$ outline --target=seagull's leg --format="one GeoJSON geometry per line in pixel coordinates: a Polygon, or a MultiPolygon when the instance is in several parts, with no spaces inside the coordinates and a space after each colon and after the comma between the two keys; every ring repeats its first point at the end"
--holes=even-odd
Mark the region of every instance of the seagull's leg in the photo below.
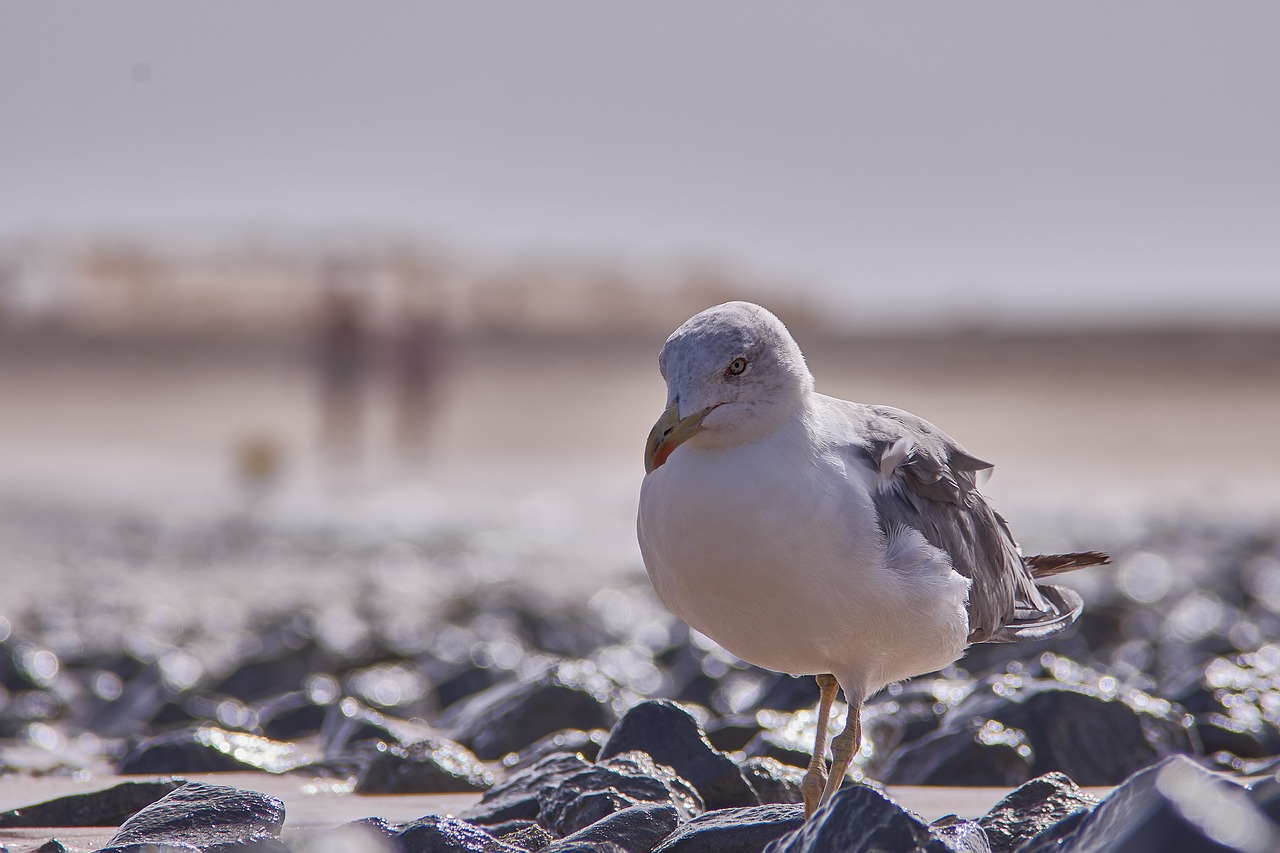
{"type": "Polygon", "coordinates": [[[830,674],[818,674],[816,679],[820,692],[815,747],[806,773],[801,783],[801,788],[804,799],[806,818],[814,812],[827,783],[827,776],[825,756],[830,710],[839,688],[836,678],[830,674]]]}
{"type": "Polygon", "coordinates": [[[854,754],[861,748],[861,724],[860,720],[861,700],[850,696],[846,689],[846,697],[849,701],[848,712],[845,728],[832,742],[833,759],[829,777],[818,806],[825,805],[842,784],[854,754]]]}

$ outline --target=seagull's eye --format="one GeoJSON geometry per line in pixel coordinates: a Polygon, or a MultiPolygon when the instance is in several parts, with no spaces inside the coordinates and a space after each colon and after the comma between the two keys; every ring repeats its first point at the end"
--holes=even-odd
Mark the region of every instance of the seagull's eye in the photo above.
{"type": "Polygon", "coordinates": [[[742,374],[745,370],[747,366],[747,360],[743,357],[737,357],[731,361],[726,371],[726,376],[736,376],[742,374]]]}

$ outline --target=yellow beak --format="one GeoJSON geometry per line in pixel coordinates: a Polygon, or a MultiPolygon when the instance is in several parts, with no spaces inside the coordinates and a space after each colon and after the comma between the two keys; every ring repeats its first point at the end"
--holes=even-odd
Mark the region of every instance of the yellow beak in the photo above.
{"type": "Polygon", "coordinates": [[[667,461],[672,452],[680,445],[702,430],[702,420],[717,406],[713,406],[681,419],[677,402],[667,408],[651,430],[646,443],[645,456],[645,473],[651,473],[667,461]]]}

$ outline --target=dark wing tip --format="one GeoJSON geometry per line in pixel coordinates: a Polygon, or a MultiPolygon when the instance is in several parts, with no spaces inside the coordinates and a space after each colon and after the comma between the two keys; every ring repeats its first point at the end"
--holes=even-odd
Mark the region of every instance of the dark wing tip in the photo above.
{"type": "Polygon", "coordinates": [[[1038,589],[1052,608],[1046,613],[1032,612],[1021,618],[1017,618],[994,633],[986,642],[1018,642],[1043,640],[1067,630],[1078,618],[1083,608],[1083,601],[1077,592],[1065,587],[1049,585],[1038,585],[1038,589]]]}
{"type": "Polygon", "coordinates": [[[1063,554],[1037,555],[1024,557],[1024,562],[1033,577],[1037,579],[1041,579],[1087,567],[1110,564],[1111,560],[1108,554],[1096,551],[1088,551],[1063,554]]]}

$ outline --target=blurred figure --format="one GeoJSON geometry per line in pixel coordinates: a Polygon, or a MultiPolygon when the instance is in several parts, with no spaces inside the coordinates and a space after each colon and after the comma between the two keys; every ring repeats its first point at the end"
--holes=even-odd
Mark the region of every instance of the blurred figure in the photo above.
{"type": "Polygon", "coordinates": [[[356,461],[363,438],[364,399],[368,370],[367,333],[361,304],[351,287],[354,272],[350,264],[333,262],[324,271],[324,292],[319,326],[318,363],[321,381],[321,445],[325,454],[336,463],[347,465],[356,461]]]}
{"type": "Polygon", "coordinates": [[[414,310],[408,314],[397,331],[393,346],[392,361],[394,388],[396,449],[403,462],[421,462],[427,453],[430,429],[445,364],[444,327],[436,315],[414,310]]]}

